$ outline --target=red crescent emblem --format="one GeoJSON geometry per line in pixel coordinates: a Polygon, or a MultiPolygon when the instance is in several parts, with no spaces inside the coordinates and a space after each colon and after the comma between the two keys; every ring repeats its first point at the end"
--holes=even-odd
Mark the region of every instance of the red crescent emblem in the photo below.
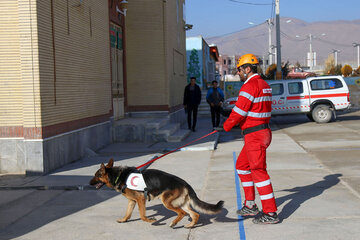
{"type": "Polygon", "coordinates": [[[137,176],[133,176],[135,177],[132,177],[130,182],[132,186],[136,187],[139,185],[134,184],[134,180],[139,177],[137,176]]]}

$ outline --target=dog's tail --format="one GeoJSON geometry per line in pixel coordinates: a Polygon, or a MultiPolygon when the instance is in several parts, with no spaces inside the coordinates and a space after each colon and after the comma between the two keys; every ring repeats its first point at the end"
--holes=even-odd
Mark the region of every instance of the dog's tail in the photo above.
{"type": "Polygon", "coordinates": [[[190,205],[197,211],[205,214],[212,215],[220,213],[223,207],[224,201],[220,201],[216,204],[210,204],[203,201],[198,198],[195,192],[192,188],[192,187],[188,185],[187,187],[190,198],[190,205]]]}

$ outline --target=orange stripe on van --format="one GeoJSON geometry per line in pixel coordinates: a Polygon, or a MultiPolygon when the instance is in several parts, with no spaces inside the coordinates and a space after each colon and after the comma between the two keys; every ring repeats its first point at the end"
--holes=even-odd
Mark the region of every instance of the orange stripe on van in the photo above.
{"type": "Polygon", "coordinates": [[[292,100],[305,99],[309,99],[309,95],[305,95],[307,96],[291,96],[287,97],[287,100],[292,100]]]}
{"type": "MultiPolygon", "coordinates": [[[[313,98],[323,98],[340,97],[346,97],[349,95],[346,93],[338,93],[334,94],[325,94],[311,95],[310,97],[313,98]]],[[[287,97],[287,100],[292,100],[305,99],[309,99],[309,96],[310,95],[307,95],[302,97],[300,96],[291,96],[287,97]]]]}
{"type": "Polygon", "coordinates": [[[347,97],[347,93],[338,93],[336,94],[325,94],[315,95],[311,95],[311,98],[323,98],[338,97],[347,97]]]}

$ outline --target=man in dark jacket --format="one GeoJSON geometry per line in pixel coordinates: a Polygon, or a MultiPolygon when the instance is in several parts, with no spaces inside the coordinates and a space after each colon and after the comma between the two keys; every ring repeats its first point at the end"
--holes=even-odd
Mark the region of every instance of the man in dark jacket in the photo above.
{"type": "Polygon", "coordinates": [[[218,89],[218,84],[216,80],[215,79],[212,83],[213,87],[208,90],[206,99],[209,105],[210,105],[212,122],[213,128],[218,127],[220,123],[220,113],[223,101],[224,101],[224,95],[223,91],[219,88],[218,89]]]}
{"type": "Polygon", "coordinates": [[[200,104],[201,100],[201,92],[200,88],[196,83],[196,78],[191,76],[190,80],[190,84],[189,84],[185,87],[183,103],[184,107],[187,112],[187,114],[188,128],[195,132],[196,123],[197,121],[197,117],[198,105],[200,104]],[[191,116],[193,113],[193,122],[191,125],[191,116]]]}

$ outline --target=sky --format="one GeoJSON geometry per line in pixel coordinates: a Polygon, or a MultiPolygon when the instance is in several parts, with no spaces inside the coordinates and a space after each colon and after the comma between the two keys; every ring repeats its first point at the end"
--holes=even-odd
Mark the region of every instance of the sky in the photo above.
{"type": "MultiPolygon", "coordinates": [[[[275,8],[271,5],[276,0],[186,0],[186,24],[193,24],[193,29],[187,31],[187,37],[202,35],[205,38],[223,35],[240,31],[252,26],[249,22],[256,24],[261,24],[271,17],[275,17],[275,8]]],[[[355,20],[360,19],[360,0],[280,0],[280,17],[287,17],[296,18],[308,22],[343,20],[355,20]]]]}

